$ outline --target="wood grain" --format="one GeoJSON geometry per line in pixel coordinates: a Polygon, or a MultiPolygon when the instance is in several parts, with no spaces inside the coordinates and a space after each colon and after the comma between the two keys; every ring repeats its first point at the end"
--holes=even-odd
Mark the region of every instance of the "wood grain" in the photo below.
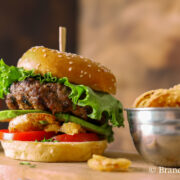
{"type": "Polygon", "coordinates": [[[140,179],[157,180],[155,179],[162,180],[168,180],[171,176],[171,180],[179,178],[177,174],[168,174],[170,175],[156,173],[152,174],[149,171],[149,167],[153,168],[154,167],[158,170],[158,168],[154,166],[145,162],[138,154],[128,153],[112,152],[108,152],[105,154],[109,157],[121,157],[130,159],[132,161],[132,165],[128,172],[101,172],[90,169],[87,165],[87,163],[41,163],[33,162],[30,164],[36,164],[36,168],[31,168],[26,165],[20,165],[19,162],[21,161],[6,158],[3,154],[3,152],[0,152],[0,180],[59,180],[63,179],[64,180],[101,180],[99,179],[107,180],[111,179],[116,180],[122,179],[131,180],[135,177],[137,179],[142,180],[140,179]]]}

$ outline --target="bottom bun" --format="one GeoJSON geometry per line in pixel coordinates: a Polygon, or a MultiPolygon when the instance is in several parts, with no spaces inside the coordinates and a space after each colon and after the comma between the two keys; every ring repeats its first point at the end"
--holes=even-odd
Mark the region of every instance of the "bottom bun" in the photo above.
{"type": "Polygon", "coordinates": [[[19,141],[12,141],[3,140],[1,143],[5,153],[5,156],[15,159],[32,161],[47,162],[75,162],[86,161],[91,158],[93,154],[102,154],[107,146],[107,141],[103,140],[104,141],[100,141],[78,142],[41,142],[19,141]]]}

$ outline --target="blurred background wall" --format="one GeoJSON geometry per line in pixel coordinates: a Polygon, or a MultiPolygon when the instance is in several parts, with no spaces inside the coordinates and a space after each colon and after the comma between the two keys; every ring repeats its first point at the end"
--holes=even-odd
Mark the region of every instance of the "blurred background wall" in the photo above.
{"type": "MultiPolygon", "coordinates": [[[[180,21],[180,1],[176,0],[173,1],[165,0],[97,0],[80,0],[79,33],[79,52],[100,62],[109,67],[115,74],[117,78],[118,91],[116,97],[121,100],[125,107],[130,107],[137,96],[146,91],[158,88],[168,88],[180,82],[180,21]]],[[[116,129],[116,141],[109,146],[112,150],[119,149],[123,150],[134,151],[134,148],[129,133],[128,126],[126,120],[126,128],[116,129]]]]}
{"type": "MultiPolygon", "coordinates": [[[[5,59],[8,64],[16,64],[18,58],[29,48],[34,45],[42,45],[58,49],[58,25],[66,26],[68,30],[67,45],[67,51],[78,53],[91,58],[109,67],[116,76],[118,83],[118,89],[116,97],[121,100],[125,107],[130,107],[137,96],[147,90],[159,88],[168,88],[173,85],[179,83],[179,79],[180,73],[179,69],[180,65],[180,1],[176,0],[172,1],[168,0],[113,0],[51,0],[31,0],[27,1],[19,0],[13,1],[7,0],[1,2],[0,11],[0,56],[5,59]]],[[[112,150],[135,151],[129,133],[128,125],[126,120],[126,128],[115,129],[116,141],[108,146],[112,150]]]]}

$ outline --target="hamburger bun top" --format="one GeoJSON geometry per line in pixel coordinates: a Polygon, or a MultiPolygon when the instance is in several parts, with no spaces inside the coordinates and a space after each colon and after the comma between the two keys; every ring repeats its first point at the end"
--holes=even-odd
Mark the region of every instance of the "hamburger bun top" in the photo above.
{"type": "Polygon", "coordinates": [[[100,64],[89,59],[75,54],[63,52],[43,47],[44,46],[35,46],[37,47],[33,47],[26,52],[24,54],[19,60],[17,64],[17,67],[22,67],[26,70],[30,70],[34,69],[35,73],[39,73],[43,75],[46,73],[51,72],[53,77],[54,76],[58,78],[67,77],[69,81],[70,82],[76,84],[82,84],[88,86],[94,90],[105,92],[112,94],[116,94],[116,80],[115,76],[111,73],[109,69],[101,65],[100,64]]]}

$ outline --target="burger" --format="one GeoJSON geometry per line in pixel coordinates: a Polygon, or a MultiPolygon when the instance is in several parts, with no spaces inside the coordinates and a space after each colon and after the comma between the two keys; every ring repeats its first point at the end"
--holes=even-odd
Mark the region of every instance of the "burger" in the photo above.
{"type": "Polygon", "coordinates": [[[102,154],[107,146],[107,143],[113,141],[113,134],[112,127],[118,127],[123,126],[123,115],[121,103],[111,95],[116,93],[116,79],[109,69],[87,58],[74,54],[51,49],[41,46],[37,46],[30,49],[18,60],[17,67],[13,66],[8,66],[1,58],[0,63],[0,98],[5,100],[9,110],[0,111],[0,122],[9,122],[8,129],[4,129],[0,130],[0,140],[6,156],[11,158],[23,160],[46,162],[62,162],[85,161],[91,158],[92,154],[102,154]]]}

